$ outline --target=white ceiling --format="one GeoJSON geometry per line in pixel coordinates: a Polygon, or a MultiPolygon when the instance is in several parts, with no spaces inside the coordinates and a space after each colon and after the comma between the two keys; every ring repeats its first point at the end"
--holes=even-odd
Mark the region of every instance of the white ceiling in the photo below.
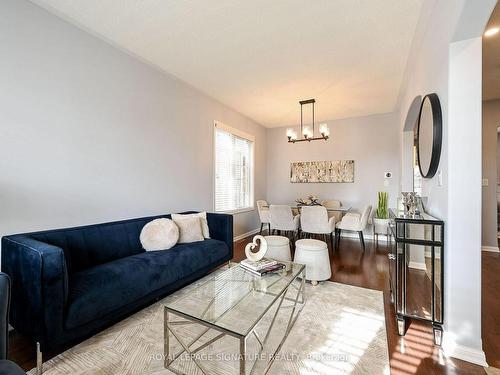
{"type": "Polygon", "coordinates": [[[299,99],[316,98],[316,120],[320,121],[390,112],[394,111],[422,0],[215,0],[31,0],[35,3],[103,38],[175,76],[267,127],[296,124],[299,120],[299,99]]]}
{"type": "MultiPolygon", "coordinates": [[[[490,37],[483,37],[483,100],[500,99],[500,32],[490,37]]],[[[500,5],[497,4],[489,21],[486,30],[493,27],[500,27],[500,5]]]]}

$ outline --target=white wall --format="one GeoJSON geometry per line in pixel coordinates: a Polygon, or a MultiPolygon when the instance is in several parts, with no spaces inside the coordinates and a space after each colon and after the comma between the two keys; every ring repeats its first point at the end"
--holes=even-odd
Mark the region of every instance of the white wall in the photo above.
{"type": "Polygon", "coordinates": [[[296,199],[312,194],[322,199],[338,199],[346,206],[352,206],[354,210],[361,211],[365,205],[370,204],[375,208],[377,201],[377,191],[388,191],[390,198],[390,207],[395,206],[398,192],[400,161],[399,163],[398,122],[397,114],[384,114],[371,116],[332,121],[328,121],[331,137],[328,141],[305,142],[292,144],[287,142],[286,133],[286,128],[268,129],[267,142],[267,198],[270,203],[279,204],[293,204],[296,199]],[[302,161],[321,161],[324,160],[355,160],[354,170],[355,178],[355,183],[290,183],[290,163],[302,161]],[[384,185],[384,172],[392,172],[393,176],[388,182],[388,186],[384,185]]]}
{"type": "MultiPolygon", "coordinates": [[[[263,127],[174,78],[151,67],[67,23],[25,0],[2,0],[0,17],[0,235],[34,230],[77,225],[187,210],[213,210],[213,186],[212,145],[213,121],[218,120],[256,136],[255,198],[265,197],[266,132],[263,127]]],[[[235,216],[235,235],[257,228],[258,220],[255,211],[235,216]]]]}
{"type": "Polygon", "coordinates": [[[438,174],[433,178],[424,181],[423,194],[429,197],[429,212],[445,220],[445,301],[445,339],[447,352],[453,356],[481,364],[485,362],[481,339],[481,214],[480,210],[481,200],[480,180],[481,174],[481,47],[475,38],[463,43],[459,41],[481,36],[496,0],[475,1],[471,0],[442,1],[426,0],[413,44],[401,92],[400,119],[402,125],[411,102],[415,96],[436,92],[441,100],[444,130],[442,155],[439,170],[442,174],[443,186],[440,187],[438,174]]]}
{"type": "Polygon", "coordinates": [[[481,76],[482,54],[482,42],[480,37],[452,43],[450,49],[449,89],[448,93],[449,105],[449,137],[447,145],[450,163],[448,167],[448,225],[446,239],[448,246],[445,255],[445,308],[448,312],[447,324],[448,334],[445,338],[451,351],[459,353],[458,358],[462,355],[471,355],[479,363],[486,363],[482,349],[481,330],[481,120],[481,97],[482,87],[481,76]]]}
{"type": "Polygon", "coordinates": [[[488,180],[488,186],[482,186],[482,246],[491,249],[498,249],[497,228],[497,164],[498,134],[497,129],[500,125],[500,100],[483,101],[483,118],[482,122],[483,126],[482,141],[483,148],[482,149],[482,178],[488,180]]]}

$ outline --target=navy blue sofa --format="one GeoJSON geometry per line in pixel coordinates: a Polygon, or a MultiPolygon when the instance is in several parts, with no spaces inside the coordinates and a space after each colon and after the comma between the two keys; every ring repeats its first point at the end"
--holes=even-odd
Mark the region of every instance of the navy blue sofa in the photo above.
{"type": "Polygon", "coordinates": [[[10,306],[10,278],[4,273],[0,272],[0,375],[26,375],[24,371],[16,364],[8,359],[8,354],[9,326],[8,326],[10,306]]]}
{"type": "Polygon", "coordinates": [[[12,293],[10,322],[15,329],[40,343],[41,351],[52,351],[75,344],[159,299],[207,274],[213,269],[230,260],[233,255],[233,221],[231,215],[208,213],[207,217],[211,239],[187,244],[178,244],[169,250],[150,252],[143,251],[139,238],[143,226],[153,219],[170,215],[150,217],[71,228],[6,236],[2,238],[2,270],[9,275],[12,281],[12,293]]]}

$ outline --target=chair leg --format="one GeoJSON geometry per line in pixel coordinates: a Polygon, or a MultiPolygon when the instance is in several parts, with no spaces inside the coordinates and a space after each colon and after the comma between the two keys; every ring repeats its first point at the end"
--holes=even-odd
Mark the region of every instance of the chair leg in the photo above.
{"type": "Polygon", "coordinates": [[[262,235],[263,227],[264,223],[261,223],[260,230],[260,235],[262,235]]]}
{"type": "Polygon", "coordinates": [[[330,239],[332,250],[333,251],[334,249],[334,245],[335,247],[334,242],[334,237],[333,233],[330,233],[330,239]]]}
{"type": "Polygon", "coordinates": [[[363,233],[362,231],[359,231],[359,236],[360,240],[363,250],[364,252],[365,250],[365,245],[363,233]]]}
{"type": "Polygon", "coordinates": [[[272,234],[271,231],[271,227],[269,222],[268,225],[268,234],[271,235],[272,234]]]}

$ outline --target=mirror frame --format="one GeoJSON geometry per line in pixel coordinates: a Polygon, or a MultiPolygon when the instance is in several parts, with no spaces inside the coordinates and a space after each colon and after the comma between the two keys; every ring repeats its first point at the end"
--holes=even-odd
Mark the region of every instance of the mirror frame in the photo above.
{"type": "Polygon", "coordinates": [[[423,178],[432,178],[436,173],[439,165],[442,146],[442,114],[441,107],[438,95],[436,93],[432,93],[423,97],[421,103],[418,117],[417,132],[417,156],[420,173],[423,178]],[[433,141],[429,168],[426,174],[424,174],[422,168],[420,160],[420,144],[419,140],[420,134],[420,123],[422,111],[426,98],[430,101],[433,119],[433,141]]]}

